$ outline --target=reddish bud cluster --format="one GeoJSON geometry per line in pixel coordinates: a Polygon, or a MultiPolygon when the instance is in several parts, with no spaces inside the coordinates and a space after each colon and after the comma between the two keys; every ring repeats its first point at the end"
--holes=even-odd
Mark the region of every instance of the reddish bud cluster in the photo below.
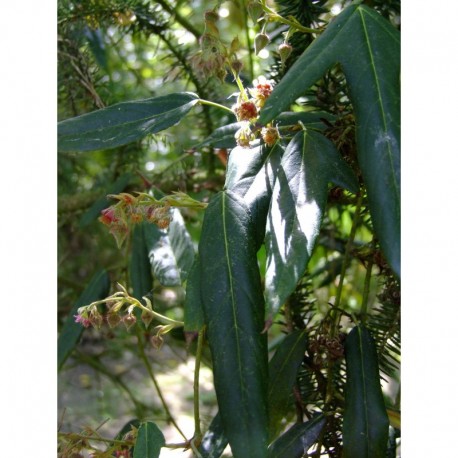
{"type": "Polygon", "coordinates": [[[141,201],[140,197],[135,197],[126,193],[112,196],[118,200],[118,203],[102,210],[99,220],[101,223],[109,227],[110,232],[116,239],[118,246],[121,246],[129,232],[130,226],[145,221],[155,224],[161,229],[165,229],[170,225],[171,219],[169,206],[141,201]]]}
{"type": "Polygon", "coordinates": [[[254,102],[250,101],[246,101],[248,102],[243,102],[236,106],[234,109],[238,121],[247,121],[252,120],[256,118],[258,114],[257,108],[254,102]]]}

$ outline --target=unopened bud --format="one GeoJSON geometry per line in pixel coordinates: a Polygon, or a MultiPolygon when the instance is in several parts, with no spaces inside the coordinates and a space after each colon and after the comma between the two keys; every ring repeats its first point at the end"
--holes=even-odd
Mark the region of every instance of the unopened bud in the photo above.
{"type": "Polygon", "coordinates": [[[265,34],[264,33],[260,33],[255,36],[255,54],[257,55],[261,50],[265,48],[270,41],[269,37],[265,34]]]}
{"type": "Polygon", "coordinates": [[[255,23],[256,23],[262,13],[263,10],[261,4],[257,1],[250,1],[247,6],[248,11],[249,15],[253,21],[255,23]]]}
{"type": "Polygon", "coordinates": [[[141,313],[141,318],[146,327],[148,327],[151,322],[153,321],[154,317],[153,313],[149,311],[143,310],[142,315],[141,313]]]}
{"type": "Polygon", "coordinates": [[[281,59],[282,65],[284,65],[286,61],[291,54],[292,50],[293,49],[291,45],[287,43],[283,43],[279,46],[278,51],[281,59]]]}
{"type": "Polygon", "coordinates": [[[204,17],[206,22],[212,22],[214,23],[218,21],[219,17],[218,13],[212,10],[211,10],[204,12],[204,17]]]}
{"type": "Polygon", "coordinates": [[[162,337],[158,335],[155,335],[151,337],[150,340],[151,343],[154,348],[159,350],[162,347],[163,343],[163,339],[162,337]]]}
{"type": "Polygon", "coordinates": [[[233,71],[237,74],[239,74],[243,67],[243,63],[241,61],[237,60],[236,59],[233,63],[232,61],[232,67],[233,71]]]}
{"type": "Polygon", "coordinates": [[[89,319],[91,323],[96,329],[100,329],[103,323],[103,318],[101,314],[95,309],[90,312],[89,319]]]}
{"type": "Polygon", "coordinates": [[[128,314],[124,316],[122,320],[127,330],[131,330],[130,329],[136,322],[136,317],[132,313],[128,313],[128,314]]]}
{"type": "Polygon", "coordinates": [[[239,51],[241,47],[240,42],[237,36],[232,40],[230,47],[230,53],[228,54],[233,54],[239,51]]]}
{"type": "Polygon", "coordinates": [[[266,127],[261,130],[261,134],[264,141],[268,146],[273,146],[279,138],[279,133],[277,128],[275,127],[266,127]]]}
{"type": "Polygon", "coordinates": [[[106,316],[106,320],[110,328],[114,328],[121,322],[121,318],[117,313],[113,312],[108,312],[106,316]]]}

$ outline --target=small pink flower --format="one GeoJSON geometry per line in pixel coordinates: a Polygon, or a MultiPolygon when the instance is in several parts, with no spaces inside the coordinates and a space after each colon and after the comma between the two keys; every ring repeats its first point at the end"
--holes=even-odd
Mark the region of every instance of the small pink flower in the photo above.
{"type": "Polygon", "coordinates": [[[117,221],[118,221],[118,219],[115,214],[115,210],[111,207],[108,208],[101,211],[102,215],[102,216],[99,217],[99,221],[108,226],[117,221]]]}
{"type": "Polygon", "coordinates": [[[87,328],[92,325],[91,324],[91,320],[85,317],[80,314],[76,314],[78,315],[74,315],[75,321],[76,323],[80,323],[86,328],[87,328]]]}

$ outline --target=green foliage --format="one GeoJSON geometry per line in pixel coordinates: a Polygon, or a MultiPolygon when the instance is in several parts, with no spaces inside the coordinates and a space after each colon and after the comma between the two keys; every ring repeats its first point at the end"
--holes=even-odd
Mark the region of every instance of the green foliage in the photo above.
{"type": "Polygon", "coordinates": [[[94,456],[159,457],[163,448],[180,448],[198,457],[221,457],[228,443],[234,458],[320,456],[377,457],[395,453],[399,435],[399,394],[391,401],[382,393],[380,368],[389,381],[398,379],[400,359],[400,301],[399,2],[353,2],[333,19],[332,6],[346,6],[332,0],[260,2],[159,2],[107,0],[75,2],[68,0],[59,3],[59,121],[58,127],[59,209],[59,370],[88,365],[123,392],[133,408],[123,421],[136,416],[116,435],[88,427],[81,434],[59,431],[59,457],[87,451],[94,456]],[[194,368],[192,394],[185,393],[186,384],[180,385],[180,408],[194,412],[194,435],[185,434],[165,392],[173,386],[161,378],[190,357],[194,368]],[[138,388],[132,367],[118,372],[116,361],[137,361],[149,379],[138,388]],[[202,394],[202,369],[212,372],[215,395],[202,394]],[[256,57],[254,49],[264,35],[269,58],[256,57]],[[292,51],[288,58],[279,55],[281,44],[292,51]],[[165,441],[172,429],[180,438],[165,441]],[[278,84],[260,77],[269,73],[278,84]],[[255,6],[258,19],[249,19],[255,6]],[[153,396],[142,394],[154,388],[153,396]]]}

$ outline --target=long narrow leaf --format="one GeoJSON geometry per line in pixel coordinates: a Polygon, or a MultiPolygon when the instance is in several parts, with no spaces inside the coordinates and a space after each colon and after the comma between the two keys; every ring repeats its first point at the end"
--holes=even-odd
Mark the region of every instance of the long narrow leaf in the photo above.
{"type": "MultiPolygon", "coordinates": [[[[322,429],[326,421],[323,415],[320,415],[305,423],[294,425],[274,442],[269,447],[269,451],[268,458],[301,458],[317,440],[322,429]]],[[[356,454],[353,458],[360,458],[356,454]]]]}
{"type": "Polygon", "coordinates": [[[229,159],[226,176],[225,188],[240,196],[249,209],[251,214],[256,232],[257,248],[264,241],[266,221],[268,210],[276,176],[280,163],[281,158],[284,152],[284,148],[279,142],[271,148],[264,145],[249,149],[238,147],[232,150],[229,159]]]}
{"type": "Polygon", "coordinates": [[[259,122],[264,124],[270,121],[302,94],[324,74],[326,70],[334,64],[340,62],[346,77],[353,106],[355,111],[358,160],[367,188],[370,208],[375,230],[387,260],[397,275],[400,276],[400,60],[400,34],[391,24],[365,5],[350,5],[330,23],[325,32],[319,36],[297,61],[274,90],[261,111],[259,122]]]}
{"type": "Polygon", "coordinates": [[[264,322],[264,303],[256,254],[254,232],[249,211],[239,197],[229,191],[217,193],[206,209],[199,249],[201,269],[201,289],[209,342],[212,355],[215,388],[223,425],[235,458],[265,458],[267,451],[267,431],[268,427],[267,408],[267,344],[266,335],[262,333],[264,322]]]}
{"type": "Polygon", "coordinates": [[[58,124],[58,152],[78,152],[108,149],[127,144],[140,139],[149,134],[153,134],[166,129],[178,123],[193,107],[200,100],[196,94],[183,92],[142,100],[119,103],[103,109],[63,121],[58,124]]]}
{"type": "Polygon", "coordinates": [[[387,447],[389,427],[389,421],[380,384],[380,379],[375,342],[367,329],[361,325],[355,327],[346,338],[345,349],[347,376],[345,391],[345,406],[343,424],[343,436],[344,456],[348,458],[385,458],[387,447]]]}
{"type": "Polygon", "coordinates": [[[267,261],[266,280],[266,297],[268,316],[273,317],[285,300],[294,290],[298,281],[304,273],[320,229],[323,214],[327,199],[327,183],[331,181],[354,192],[358,189],[357,180],[350,168],[342,159],[332,143],[320,134],[313,131],[301,131],[291,140],[283,156],[278,170],[267,221],[266,240],[267,261]]]}
{"type": "Polygon", "coordinates": [[[286,415],[291,404],[292,391],[296,378],[298,369],[303,359],[307,344],[307,337],[304,331],[294,331],[283,340],[269,363],[269,384],[268,399],[270,416],[269,421],[270,438],[273,438],[279,431],[279,425],[282,418],[286,415]]]}

